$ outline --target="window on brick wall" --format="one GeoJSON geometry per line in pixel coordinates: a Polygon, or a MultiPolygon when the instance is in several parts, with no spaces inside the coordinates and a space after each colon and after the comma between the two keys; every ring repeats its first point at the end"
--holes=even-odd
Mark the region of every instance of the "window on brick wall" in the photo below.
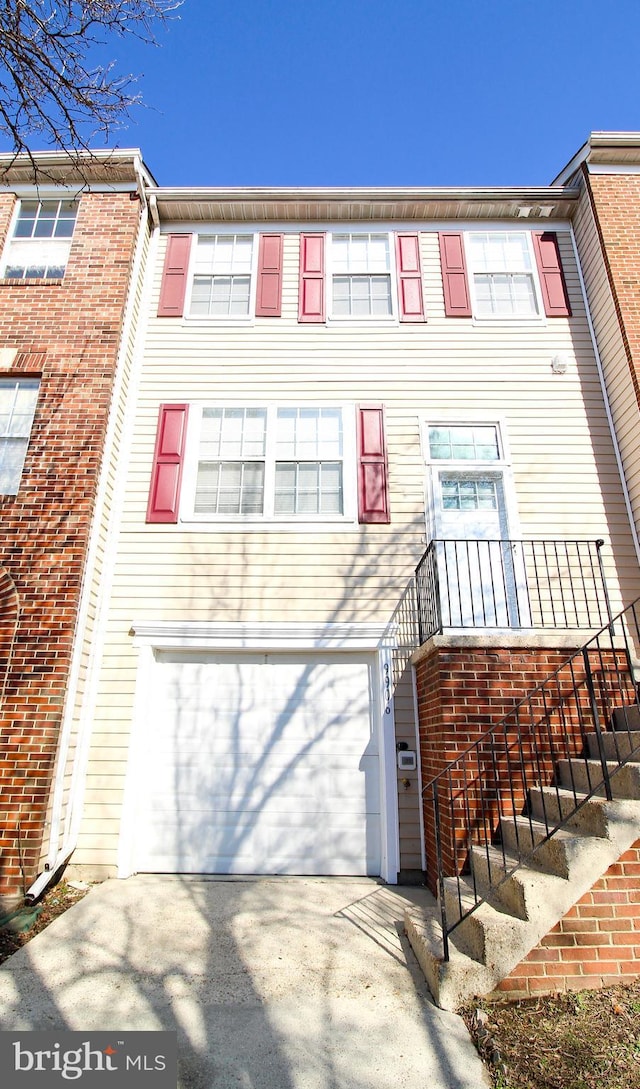
{"type": "Polygon", "coordinates": [[[20,203],[2,263],[2,274],[5,278],[21,280],[38,279],[61,279],[64,275],[68,260],[77,212],[77,202],[68,200],[25,200],[20,203]]]}
{"type": "Polygon", "coordinates": [[[0,379],[0,494],[9,495],[17,494],[22,474],[38,397],[39,383],[38,379],[0,379]]]}

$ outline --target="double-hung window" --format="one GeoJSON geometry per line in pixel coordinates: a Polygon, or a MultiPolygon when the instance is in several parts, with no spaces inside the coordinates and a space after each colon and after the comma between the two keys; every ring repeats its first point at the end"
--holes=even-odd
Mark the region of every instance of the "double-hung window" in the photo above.
{"type": "Polygon", "coordinates": [[[0,383],[0,494],[9,495],[17,494],[23,470],[38,395],[39,383],[37,379],[2,379],[0,383]]]}
{"type": "Polygon", "coordinates": [[[342,409],[334,407],[258,406],[254,407],[203,407],[200,411],[200,428],[193,494],[193,515],[199,519],[221,519],[241,516],[257,519],[296,520],[341,518],[345,516],[344,467],[346,445],[342,409]]]}
{"type": "Polygon", "coordinates": [[[254,264],[254,234],[239,234],[200,234],[197,238],[193,256],[193,271],[189,312],[194,317],[234,318],[247,318],[250,313],[254,264]]]}
{"type": "Polygon", "coordinates": [[[393,316],[394,311],[392,284],[392,254],[390,236],[387,232],[370,233],[332,233],[330,249],[331,286],[331,316],[335,318],[381,318],[393,316]]]}
{"type": "Polygon", "coordinates": [[[537,317],[540,312],[534,269],[535,264],[529,231],[492,231],[488,232],[469,232],[467,236],[467,255],[471,276],[475,315],[480,318],[503,317],[537,317]]]}
{"type": "Polygon", "coordinates": [[[61,279],[64,275],[68,260],[77,212],[77,203],[69,200],[25,200],[20,203],[10,239],[4,255],[2,274],[5,278],[22,280],[37,279],[61,279]]]}

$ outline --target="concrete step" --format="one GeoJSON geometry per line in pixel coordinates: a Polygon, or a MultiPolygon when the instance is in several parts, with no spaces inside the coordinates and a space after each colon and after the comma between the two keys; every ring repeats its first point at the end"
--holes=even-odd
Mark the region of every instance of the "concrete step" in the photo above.
{"type": "MultiPolygon", "coordinates": [[[[456,946],[459,950],[476,961],[490,968],[518,954],[526,937],[526,922],[488,903],[482,903],[457,926],[454,933],[456,946]]],[[[460,905],[463,912],[472,910],[476,903],[473,887],[466,879],[446,878],[445,883],[445,900],[449,925],[460,917],[460,905]]]]}
{"type": "Polygon", "coordinates": [[[412,905],[405,910],[404,922],[406,934],[426,979],[429,988],[437,1005],[443,1010],[456,1010],[468,1000],[470,996],[488,994],[495,985],[495,973],[461,951],[458,947],[454,933],[449,940],[449,961],[443,961],[442,930],[440,920],[439,909],[427,910],[412,905]]]}
{"type": "Polygon", "coordinates": [[[617,708],[613,711],[611,725],[614,730],[640,730],[640,707],[637,703],[617,708]]]}
{"type": "Polygon", "coordinates": [[[532,815],[539,821],[552,827],[561,821],[566,821],[566,830],[575,830],[585,835],[616,840],[619,832],[625,833],[628,826],[640,821],[640,801],[621,799],[610,802],[598,796],[587,799],[585,794],[554,786],[534,787],[529,791],[529,805],[532,815]],[[581,808],[574,813],[577,804],[581,804],[581,808]]]}
{"type": "Polygon", "coordinates": [[[564,903],[565,881],[562,877],[533,868],[526,863],[519,863],[517,857],[506,852],[500,848],[485,848],[472,848],[471,854],[475,884],[480,895],[488,897],[493,905],[521,920],[528,921],[537,917],[543,904],[564,903]]]}
{"type": "MultiPolygon", "coordinates": [[[[640,730],[635,730],[619,727],[618,729],[601,733],[603,750],[606,758],[613,761],[625,760],[634,754],[640,761],[640,730]]],[[[594,759],[599,759],[598,737],[596,733],[587,733],[586,740],[589,756],[594,759]]]]}
{"type": "Polygon", "coordinates": [[[564,879],[569,879],[573,866],[579,863],[584,833],[576,830],[570,831],[560,829],[549,837],[550,825],[527,815],[500,819],[500,832],[502,844],[513,855],[524,858],[532,868],[552,874],[564,879]]]}
{"type": "MultiPolygon", "coordinates": [[[[455,928],[450,937],[450,961],[443,962],[440,920],[434,914],[427,919],[412,907],[404,917],[407,933],[437,1003],[443,1009],[456,1010],[473,996],[490,994],[499,982],[507,976],[640,835],[640,800],[623,799],[610,801],[592,797],[572,819],[576,824],[565,844],[569,875],[565,878],[521,864],[514,873],[506,873],[518,860],[502,848],[474,849],[471,853],[473,877],[463,879],[460,884],[451,878],[445,879],[445,896],[449,925],[460,918],[460,914],[476,904],[478,895],[489,897],[455,928]],[[489,882],[499,880],[503,875],[505,879],[499,889],[491,888],[489,882]],[[583,823],[590,830],[584,835],[574,834],[583,823]]],[[[574,810],[576,800],[573,791],[544,787],[530,791],[532,810],[545,804],[549,815],[556,806],[558,818],[564,819],[574,810]]],[[[530,834],[531,843],[539,835],[540,829],[535,826],[530,834]]]]}
{"type": "MultiPolygon", "coordinates": [[[[599,760],[572,758],[558,761],[558,774],[561,786],[585,793],[595,790],[599,796],[604,796],[604,787],[602,787],[603,771],[599,760]]],[[[614,798],[640,799],[640,763],[632,762],[619,767],[616,762],[606,762],[611,779],[611,787],[614,798]]]]}

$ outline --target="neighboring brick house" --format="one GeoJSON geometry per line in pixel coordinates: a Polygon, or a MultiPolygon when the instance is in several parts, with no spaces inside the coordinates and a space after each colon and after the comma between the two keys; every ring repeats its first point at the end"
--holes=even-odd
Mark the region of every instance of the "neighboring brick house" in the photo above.
{"type": "Polygon", "coordinates": [[[79,625],[87,637],[94,621],[95,601],[84,581],[89,565],[95,578],[104,554],[104,527],[95,517],[98,499],[102,516],[109,506],[111,482],[103,472],[105,447],[117,451],[119,424],[111,415],[115,388],[121,392],[130,354],[133,318],[130,287],[147,231],[144,185],[150,181],[137,152],[120,151],[81,157],[74,167],[66,155],[0,156],[0,668],[1,715],[0,750],[0,897],[7,902],[23,895],[42,866],[41,849],[65,715],[70,720],[84,681],[85,664],[73,639],[79,625]]]}

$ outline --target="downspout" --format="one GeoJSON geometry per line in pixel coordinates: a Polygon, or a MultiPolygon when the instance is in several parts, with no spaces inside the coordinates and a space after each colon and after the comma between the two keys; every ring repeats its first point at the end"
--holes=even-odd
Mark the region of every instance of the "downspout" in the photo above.
{"type": "Polygon", "coordinates": [[[576,242],[573,224],[570,223],[570,232],[575,260],[590,334],[610,432],[620,479],[632,537],[637,559],[640,564],[640,541],[637,534],[631,501],[627,485],[621,453],[614,423],[600,355],[593,324],[583,275],[576,242]]]}
{"type": "MultiPolygon", "coordinates": [[[[60,741],[59,754],[54,781],[48,852],[43,870],[25,893],[26,904],[38,899],[74,851],[77,843],[84,788],[84,770],[91,730],[84,727],[81,714],[68,798],[64,837],[60,846],[64,800],[64,783],[67,771],[83,648],[78,635],[86,631],[89,606],[101,529],[100,516],[104,506],[118,415],[117,409],[121,401],[129,335],[133,325],[136,302],[135,286],[139,281],[143,267],[148,217],[154,218],[146,199],[143,167],[140,160],[136,159],[137,190],[130,195],[141,199],[141,212],[121,339],[105,445],[105,452],[98,487],[89,547],[74,638],[74,648],[60,741]]],[[[96,649],[95,638],[90,644],[87,679],[95,668],[96,649]]],[[[96,615],[96,634],[99,628],[100,603],[96,615]]],[[[132,373],[135,365],[136,349],[134,341],[132,373]]]]}

